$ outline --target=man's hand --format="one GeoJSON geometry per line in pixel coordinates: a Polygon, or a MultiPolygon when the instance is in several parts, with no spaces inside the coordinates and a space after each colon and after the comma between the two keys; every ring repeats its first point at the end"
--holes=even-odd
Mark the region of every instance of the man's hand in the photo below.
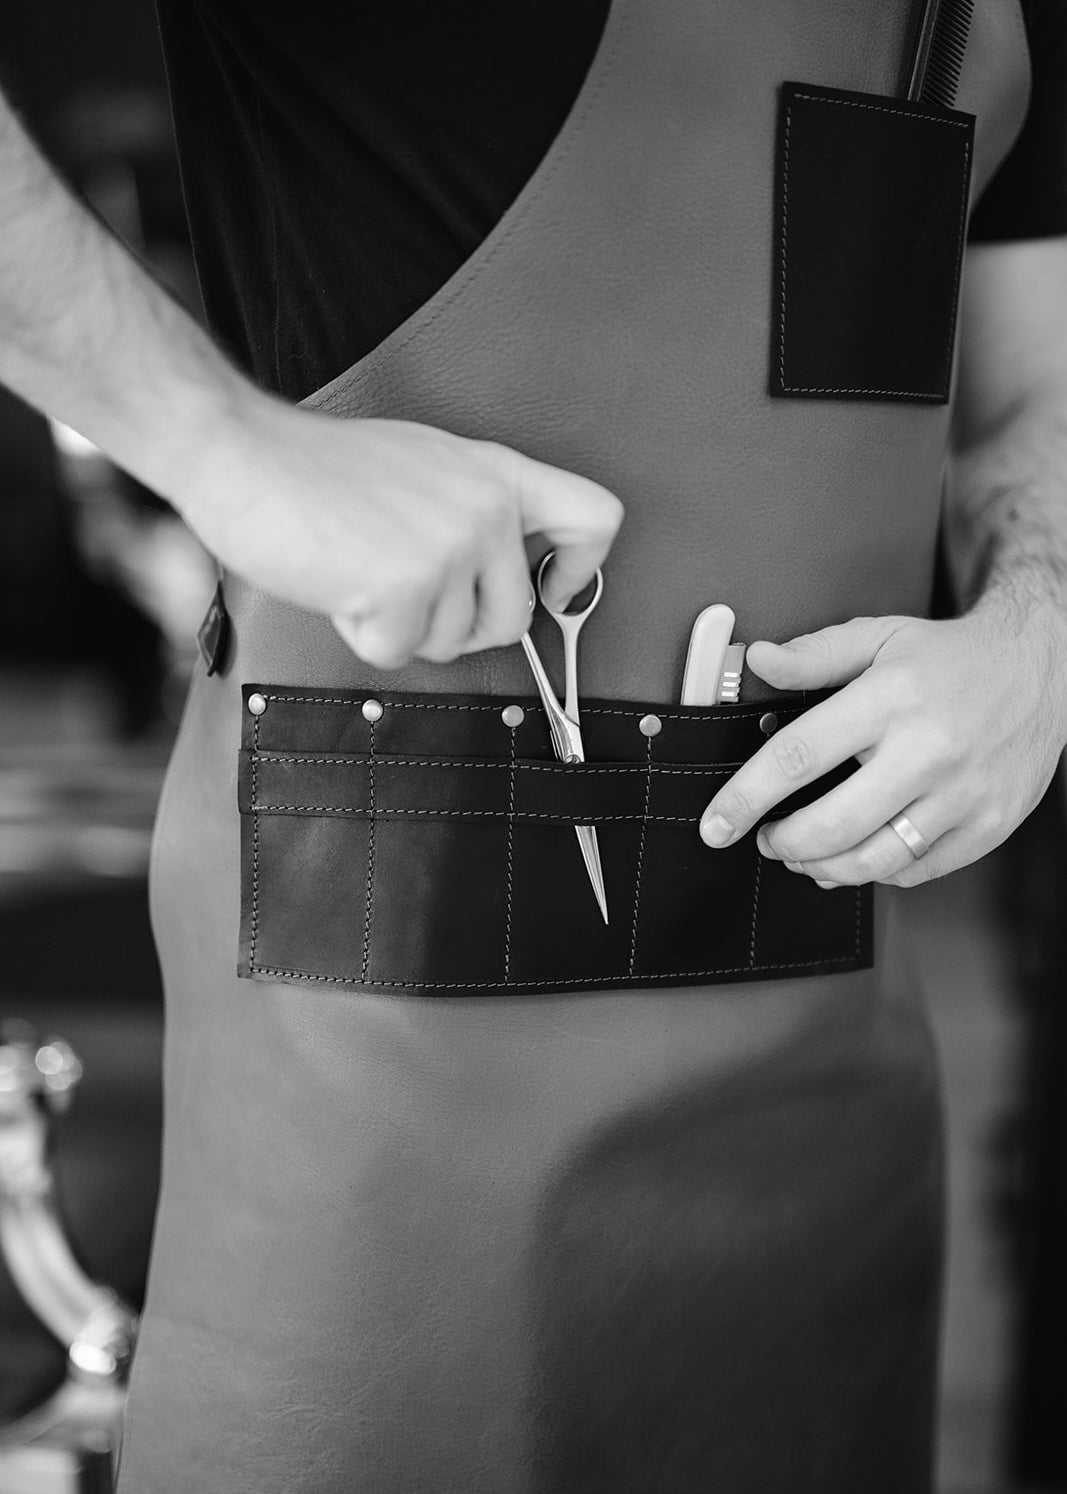
{"type": "Polygon", "coordinates": [[[858,619],[779,646],[763,642],[748,649],[748,665],[764,680],[781,690],[845,686],[776,734],[714,797],[701,823],[708,844],[729,844],[796,789],[855,756],[861,765],[843,785],[759,833],[760,849],[825,886],[882,881],[907,886],[943,875],[980,857],[1005,839],[1035,805],[1051,779],[1067,739],[1067,238],[973,247],[968,254],[962,306],[959,382],[945,517],[946,551],[964,616],[936,624],[905,617],[858,619]],[[932,849],[917,860],[887,821],[903,811],[932,849]]]}
{"type": "Polygon", "coordinates": [[[595,483],[490,443],[468,440],[425,425],[389,420],[336,420],[255,396],[224,416],[179,496],[180,509],[210,549],[239,574],[286,600],[326,613],[349,646],[368,663],[385,669],[399,666],[416,655],[436,662],[517,641],[529,626],[529,575],[524,538],[542,535],[557,553],[549,574],[553,604],[562,607],[587,584],[608,553],[623,514],[619,501],[595,483]]]}
{"type": "Polygon", "coordinates": [[[1067,733],[1067,618],[1055,626],[1031,626],[992,599],[963,618],[940,623],[899,616],[856,620],[778,645],[763,642],[752,645],[747,656],[752,670],[778,690],[845,687],[778,731],[716,794],[702,819],[701,832],[709,845],[730,844],[794,791],[854,756],[861,765],[846,781],[809,805],[759,831],[760,851],[826,887],[878,882],[909,886],[946,874],[981,857],[1005,839],[1037,803],[1052,777],[1067,733]],[[887,821],[903,810],[932,849],[917,860],[887,821]],[[718,815],[730,831],[712,823],[718,815]]]}

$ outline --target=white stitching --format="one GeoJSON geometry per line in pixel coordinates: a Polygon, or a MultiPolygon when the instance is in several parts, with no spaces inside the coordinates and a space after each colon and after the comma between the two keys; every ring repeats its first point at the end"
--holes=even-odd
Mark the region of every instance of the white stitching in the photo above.
{"type": "MultiPolygon", "coordinates": [[[[761,710],[716,716],[697,716],[666,711],[657,706],[656,713],[661,721],[672,721],[688,724],[711,725],[729,724],[740,720],[758,720],[768,709],[766,703],[761,710]]],[[[645,707],[635,707],[632,711],[613,708],[600,708],[593,706],[587,706],[582,703],[582,715],[616,716],[639,720],[647,713],[645,707]]],[[[785,706],[782,711],[797,713],[802,709],[798,706],[785,706]]],[[[731,710],[727,707],[722,709],[731,710]]]]}
{"type": "Polygon", "coordinates": [[[756,933],[761,883],[761,875],[763,858],[757,850],[753,901],[750,928],[749,964],[752,968],[755,963],[755,955],[756,933]]]}
{"type": "MultiPolygon", "coordinates": [[[[964,248],[968,203],[967,183],[970,158],[970,145],[968,140],[964,147],[964,159],[961,197],[960,218],[957,241],[955,278],[958,292],[958,286],[964,248]]],[[[946,351],[944,378],[947,384],[951,377],[951,369],[959,307],[959,296],[957,292],[953,306],[953,311],[946,351]]]]}
{"type": "MultiPolygon", "coordinates": [[[[509,768],[508,760],[484,761],[445,757],[426,760],[385,756],[379,753],[375,759],[380,766],[396,767],[481,769],[500,772],[509,768]]],[[[286,763],[350,767],[364,766],[369,760],[366,754],[338,755],[330,758],[291,756],[266,751],[256,754],[261,762],[286,763]]],[[[742,760],[737,762],[682,765],[654,764],[653,771],[658,775],[681,776],[721,776],[743,766],[742,760]]],[[[585,762],[580,766],[581,776],[621,774],[645,774],[647,769],[645,764],[601,764],[585,762]]],[[[516,772],[545,772],[558,776],[573,772],[580,765],[554,762],[537,763],[515,760],[516,772]]]]}
{"type": "MultiPolygon", "coordinates": [[[[379,818],[401,816],[431,816],[441,818],[463,818],[472,817],[507,818],[508,810],[475,810],[419,809],[337,806],[254,804],[250,807],[252,813],[290,813],[350,815],[379,818]]],[[[639,814],[602,814],[582,809],[572,813],[544,813],[529,811],[515,811],[514,818],[519,821],[540,820],[574,824],[636,821],[644,817],[639,814]]],[[[699,824],[699,817],[692,816],[649,815],[649,823],[664,823],[699,824]]]]}
{"type": "Polygon", "coordinates": [[[783,386],[783,392],[794,393],[821,394],[881,395],[902,399],[942,401],[942,392],[922,392],[877,388],[858,388],[854,386],[828,387],[814,386],[783,386]]]}
{"type": "Polygon", "coordinates": [[[506,982],[510,973],[513,884],[514,825],[515,813],[515,731],[513,727],[510,731],[509,797],[507,822],[508,826],[507,845],[506,897],[505,960],[504,973],[506,982]]]}
{"type": "MultiPolygon", "coordinates": [[[[251,930],[249,954],[250,966],[255,964],[254,958],[258,932],[259,828],[259,815],[254,810],[257,794],[256,770],[257,752],[253,750],[251,761],[251,791],[253,810],[253,848],[251,930]]],[[[253,745],[258,744],[259,726],[259,716],[254,719],[253,745]]]]}
{"type": "MultiPolygon", "coordinates": [[[[498,711],[499,707],[492,705],[477,705],[391,701],[387,702],[389,709],[442,710],[473,712],[498,711]]],[[[367,697],[353,698],[265,694],[265,700],[283,703],[312,704],[330,704],[354,707],[360,706],[367,697]]]]}
{"type": "Polygon", "coordinates": [[[631,976],[613,973],[544,980],[489,981],[473,982],[439,982],[360,980],[353,976],[319,975],[301,971],[262,966],[252,967],[259,974],[318,982],[416,989],[499,989],[505,986],[524,987],[550,987],[577,986],[606,981],[621,983],[648,984],[668,979],[697,979],[704,976],[738,974],[753,970],[797,970],[850,963],[857,956],[851,955],[798,962],[788,962],[748,966],[718,967],[702,970],[669,971],[631,976]]]}
{"type": "Polygon", "coordinates": [[[966,130],[970,127],[966,122],[947,118],[939,114],[920,112],[913,108],[902,108],[898,106],[878,105],[851,99],[829,98],[811,94],[795,93],[792,98],[827,106],[853,107],[870,111],[886,113],[898,118],[921,119],[934,123],[946,125],[966,130]]]}
{"type": "Polygon", "coordinates": [[[788,242],[787,231],[788,220],[789,150],[791,119],[791,106],[787,106],[786,113],[783,146],[783,178],[780,286],[781,304],[781,315],[779,321],[779,377],[784,390],[785,386],[785,327],[787,306],[786,293],[786,271],[788,242]]]}
{"type": "MultiPolygon", "coordinates": [[[[698,716],[664,711],[657,706],[656,714],[662,720],[699,725],[723,725],[746,720],[758,720],[770,707],[765,701],[759,710],[747,711],[734,711],[731,707],[720,708],[730,713],[716,716],[698,716]]],[[[385,704],[389,710],[397,709],[472,712],[499,712],[498,705],[475,705],[387,700],[385,704]]],[[[365,697],[352,698],[284,695],[262,692],[267,701],[302,704],[330,704],[354,708],[360,706],[365,697]]],[[[582,714],[618,717],[639,720],[646,712],[643,706],[636,704],[632,710],[615,708],[602,708],[582,703],[582,714]]],[[[806,708],[799,705],[774,707],[779,715],[799,714],[806,708]]],[[[501,695],[502,701],[509,698],[501,695]]]]}
{"type": "Polygon", "coordinates": [[[635,878],[634,903],[629,968],[629,975],[633,976],[635,967],[642,872],[649,814],[653,764],[652,760],[653,737],[646,737],[646,777],[644,802],[635,878]]]}
{"type": "Polygon", "coordinates": [[[365,898],[365,917],[361,972],[361,980],[366,981],[369,963],[372,910],[375,825],[376,820],[374,800],[374,734],[375,724],[372,720],[370,724],[369,783],[369,804],[366,893],[365,898]]]}
{"type": "MultiPolygon", "coordinates": [[[[875,388],[800,386],[790,386],[785,383],[786,262],[787,252],[788,182],[788,160],[791,119],[791,104],[786,109],[783,152],[782,211],[781,314],[779,321],[779,377],[783,393],[796,394],[882,396],[905,399],[942,401],[944,397],[944,391],[925,392],[875,388]]],[[[852,107],[890,114],[895,117],[917,119],[967,130],[969,126],[966,122],[948,119],[942,116],[843,99],[832,99],[797,93],[793,99],[829,106],[852,107]]],[[[958,308],[958,287],[967,210],[967,182],[970,156],[969,142],[965,142],[961,198],[961,220],[958,238],[954,281],[957,291],[947,345],[946,366],[946,379],[950,378],[958,308]]]]}

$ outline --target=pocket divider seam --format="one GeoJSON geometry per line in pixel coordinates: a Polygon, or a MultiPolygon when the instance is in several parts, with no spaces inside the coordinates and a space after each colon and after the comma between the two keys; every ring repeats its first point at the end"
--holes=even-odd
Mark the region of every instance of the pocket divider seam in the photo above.
{"type": "Polygon", "coordinates": [[[749,967],[755,967],[756,936],[760,896],[763,856],[757,851],[755,862],[754,890],[750,926],[749,955],[749,967]]]}
{"type": "MultiPolygon", "coordinates": [[[[852,885],[853,901],[853,948],[849,956],[813,963],[836,963],[842,959],[859,959],[862,951],[864,892],[864,886],[869,884],[852,885]]],[[[752,918],[750,948],[750,969],[771,968],[755,964],[759,905],[763,857],[757,850],[756,859],[756,885],[752,918]]],[[[788,812],[776,807],[764,816],[752,829],[753,835],[763,825],[771,823],[786,817],[788,812]]],[[[789,873],[798,876],[804,874],[789,873]]]]}
{"type": "Polygon", "coordinates": [[[516,752],[515,747],[515,731],[511,728],[510,741],[508,823],[507,848],[505,944],[504,955],[504,980],[506,984],[510,977],[512,919],[513,903],[515,801],[516,752]]]}
{"type": "Polygon", "coordinates": [[[258,744],[259,740],[259,717],[254,720],[253,737],[253,746],[251,766],[251,777],[253,848],[251,926],[249,952],[249,965],[252,970],[256,968],[255,958],[258,926],[259,881],[259,812],[256,807],[257,795],[257,763],[259,756],[258,744]]]}
{"type": "Polygon", "coordinates": [[[373,898],[374,860],[374,832],[376,819],[374,797],[374,746],[375,722],[370,721],[368,768],[369,785],[368,789],[369,801],[367,860],[364,931],[361,967],[361,981],[366,982],[369,969],[373,898]]]}
{"type": "Polygon", "coordinates": [[[634,903],[628,974],[631,978],[635,972],[643,863],[650,806],[653,763],[653,737],[646,737],[645,793],[635,874],[634,903]]]}

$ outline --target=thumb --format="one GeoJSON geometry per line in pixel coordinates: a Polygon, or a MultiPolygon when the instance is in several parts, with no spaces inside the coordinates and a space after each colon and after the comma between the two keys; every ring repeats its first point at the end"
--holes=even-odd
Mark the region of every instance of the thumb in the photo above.
{"type": "Polygon", "coordinates": [[[768,641],[759,641],[749,646],[745,660],[753,673],[776,689],[812,689],[844,684],[857,677],[872,664],[878,652],[906,619],[898,617],[856,618],[795,638],[779,645],[768,641]]]}
{"type": "Polygon", "coordinates": [[[519,501],[524,535],[542,534],[557,554],[545,575],[544,594],[547,605],[560,612],[589,584],[610,550],[623,517],[623,505],[613,494],[593,481],[525,457],[518,466],[519,501]]]}

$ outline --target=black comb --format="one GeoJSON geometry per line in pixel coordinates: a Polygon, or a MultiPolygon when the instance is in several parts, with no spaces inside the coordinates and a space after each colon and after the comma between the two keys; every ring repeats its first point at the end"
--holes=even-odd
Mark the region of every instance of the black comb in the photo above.
{"type": "Polygon", "coordinates": [[[931,104],[948,109],[953,107],[965,54],[975,0],[925,0],[917,36],[911,69],[905,91],[906,100],[931,104]]]}

